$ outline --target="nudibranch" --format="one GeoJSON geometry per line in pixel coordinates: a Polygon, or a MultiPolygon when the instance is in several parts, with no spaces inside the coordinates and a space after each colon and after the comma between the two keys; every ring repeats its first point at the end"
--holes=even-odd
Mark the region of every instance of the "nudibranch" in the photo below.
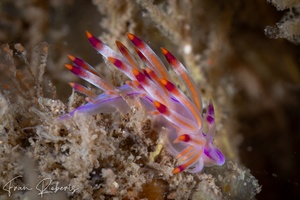
{"type": "Polygon", "coordinates": [[[224,165],[225,158],[221,151],[214,146],[213,141],[216,127],[214,116],[214,109],[212,101],[209,102],[204,113],[203,111],[200,93],[188,72],[182,64],[165,48],[161,48],[163,54],[170,65],[181,80],[185,83],[191,98],[190,100],[172,81],[167,69],[162,62],[150,47],[138,37],[130,33],[126,34],[133,44],[136,52],[146,67],[140,67],[131,53],[121,42],[117,41],[116,44],[121,54],[117,53],[89,32],[86,32],[87,37],[92,46],[108,61],[125,74],[130,80],[120,87],[116,87],[106,80],[98,71],[83,60],[77,57],[69,55],[69,58],[74,64],[65,64],[66,68],[79,77],[104,91],[101,95],[97,95],[87,88],[77,83],[70,83],[71,87],[75,90],[85,95],[88,103],[77,108],[60,118],[65,119],[71,117],[76,113],[94,114],[99,113],[111,113],[117,111],[125,114],[129,112],[131,106],[129,102],[138,101],[143,107],[159,128],[164,146],[169,153],[178,159],[179,165],[172,172],[176,174],[185,170],[191,173],[197,173],[201,171],[204,166],[219,165],[224,165]],[[207,131],[203,133],[205,124],[207,131]],[[131,99],[134,101],[127,101],[131,99]]]}

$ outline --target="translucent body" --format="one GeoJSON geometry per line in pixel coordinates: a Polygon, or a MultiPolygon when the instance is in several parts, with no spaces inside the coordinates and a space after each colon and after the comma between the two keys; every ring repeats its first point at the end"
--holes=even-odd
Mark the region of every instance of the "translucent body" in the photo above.
{"type": "Polygon", "coordinates": [[[141,69],[127,48],[121,43],[117,41],[117,45],[122,55],[118,54],[94,36],[87,32],[87,37],[92,45],[102,56],[113,64],[131,79],[120,87],[116,88],[109,83],[92,67],[82,60],[73,56],[68,56],[75,65],[65,65],[69,70],[81,78],[89,82],[105,92],[98,96],[83,86],[73,83],[69,83],[74,89],[86,95],[88,103],[77,108],[68,114],[61,117],[61,119],[66,119],[73,116],[76,113],[90,114],[103,113],[110,113],[118,111],[124,114],[129,112],[131,106],[129,102],[139,101],[152,118],[157,132],[161,133],[163,140],[164,146],[170,154],[177,158],[180,164],[173,171],[174,175],[184,170],[194,173],[200,172],[204,166],[217,165],[222,165],[225,161],[225,157],[213,144],[213,139],[215,131],[214,108],[210,100],[206,113],[202,113],[202,104],[199,92],[184,66],[168,51],[162,47],[162,52],[176,73],[184,82],[187,86],[191,95],[191,100],[184,95],[172,82],[165,67],[150,47],[137,37],[132,34],[128,34],[128,38],[132,41],[138,54],[147,67],[146,69],[141,69]],[[208,131],[203,134],[203,123],[207,123],[208,131]]]}

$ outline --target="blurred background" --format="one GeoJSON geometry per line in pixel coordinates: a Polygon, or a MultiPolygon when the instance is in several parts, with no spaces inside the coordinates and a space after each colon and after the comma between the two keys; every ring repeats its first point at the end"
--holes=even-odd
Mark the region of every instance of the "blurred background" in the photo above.
{"type": "MultiPolygon", "coordinates": [[[[90,46],[85,36],[85,31],[88,30],[113,47],[116,39],[128,44],[126,33],[131,32],[142,38],[158,53],[161,46],[167,48],[181,60],[191,73],[202,93],[205,101],[212,97],[216,105],[218,128],[216,141],[226,155],[228,159],[246,166],[262,185],[262,191],[257,195],[257,199],[300,199],[300,144],[300,53],[299,49],[300,37],[300,3],[296,1],[257,0],[249,1],[239,1],[179,0],[170,1],[152,0],[128,0],[122,1],[88,0],[50,0],[46,1],[30,0],[15,1],[0,0],[0,45],[7,43],[12,47],[19,42],[26,50],[26,54],[33,55],[37,45],[47,41],[49,48],[49,53],[46,70],[46,76],[57,88],[57,98],[66,102],[72,91],[66,83],[77,78],[63,68],[69,54],[77,55],[94,65],[99,64],[102,60],[90,46]]],[[[3,81],[6,77],[0,75],[1,87],[5,88],[3,81]]],[[[22,57],[22,52],[16,48],[16,57],[22,57]]],[[[1,66],[1,70],[5,70],[5,66],[1,66]]]]}

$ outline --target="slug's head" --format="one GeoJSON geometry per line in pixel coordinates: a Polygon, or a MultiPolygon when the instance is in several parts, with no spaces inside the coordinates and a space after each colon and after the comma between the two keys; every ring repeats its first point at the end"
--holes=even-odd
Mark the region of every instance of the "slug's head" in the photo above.
{"type": "MultiPolygon", "coordinates": [[[[207,112],[201,118],[206,126],[207,130],[204,134],[202,128],[200,128],[196,131],[191,131],[186,127],[168,123],[168,121],[161,126],[165,127],[169,132],[163,138],[164,143],[166,148],[172,155],[176,157],[180,163],[178,167],[174,169],[173,173],[178,173],[185,170],[192,173],[196,173],[201,171],[204,166],[221,165],[225,164],[225,157],[222,153],[218,148],[214,146],[213,141],[215,130],[214,108],[211,100],[207,108],[207,112]]],[[[182,115],[185,109],[190,110],[184,106],[186,104],[179,104],[183,107],[180,108],[182,115]]],[[[184,116],[188,117],[188,115],[184,115],[184,116]]],[[[196,119],[193,120],[196,121],[196,119]]]]}

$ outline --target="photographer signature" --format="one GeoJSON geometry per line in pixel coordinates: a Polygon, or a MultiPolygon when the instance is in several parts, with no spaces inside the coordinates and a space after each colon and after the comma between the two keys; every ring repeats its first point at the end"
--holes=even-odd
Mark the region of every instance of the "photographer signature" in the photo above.
{"type": "MultiPolygon", "coordinates": [[[[40,181],[39,181],[35,187],[36,190],[39,191],[38,195],[42,197],[46,194],[51,194],[59,192],[59,191],[70,192],[73,194],[74,194],[76,190],[78,190],[79,189],[71,185],[63,186],[59,185],[59,182],[57,181],[54,182],[51,178],[45,178],[40,181]]],[[[11,196],[13,192],[18,191],[29,191],[33,190],[33,188],[26,185],[18,185],[14,184],[14,181],[19,178],[22,178],[22,175],[19,175],[10,180],[3,186],[3,190],[6,191],[9,197],[11,196]]]]}

